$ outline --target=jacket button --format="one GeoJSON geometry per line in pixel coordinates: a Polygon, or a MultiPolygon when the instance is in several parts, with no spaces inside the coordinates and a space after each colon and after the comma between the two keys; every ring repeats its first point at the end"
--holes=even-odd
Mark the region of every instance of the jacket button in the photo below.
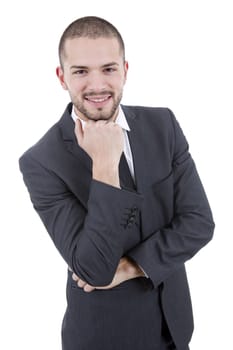
{"type": "Polygon", "coordinates": [[[135,219],[135,216],[131,216],[129,219],[129,223],[134,223],[135,219]]]}

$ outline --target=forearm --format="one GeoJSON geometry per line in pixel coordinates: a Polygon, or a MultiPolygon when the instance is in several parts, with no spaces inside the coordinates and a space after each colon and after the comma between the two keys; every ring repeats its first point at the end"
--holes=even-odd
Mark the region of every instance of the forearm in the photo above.
{"type": "MultiPolygon", "coordinates": [[[[111,283],[115,273],[118,264],[121,258],[127,250],[137,245],[140,240],[140,232],[137,217],[133,225],[128,225],[128,220],[130,213],[129,209],[137,207],[139,212],[141,205],[142,199],[139,194],[118,189],[99,182],[93,181],[90,192],[88,204],[88,213],[85,218],[82,235],[77,242],[74,254],[73,253],[71,266],[77,275],[86,281],[93,285],[97,285],[101,286],[111,283]]],[[[136,216],[140,214],[136,212],[136,216]]]]}

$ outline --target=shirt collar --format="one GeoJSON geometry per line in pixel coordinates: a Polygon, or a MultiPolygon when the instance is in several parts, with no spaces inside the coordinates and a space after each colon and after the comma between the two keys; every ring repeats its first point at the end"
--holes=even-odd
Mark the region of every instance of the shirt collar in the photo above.
{"type": "MultiPolygon", "coordinates": [[[[130,131],[130,129],[124,113],[121,106],[119,104],[119,111],[116,119],[115,122],[117,124],[123,129],[127,131],[130,131]]],[[[77,118],[79,118],[81,122],[83,127],[84,127],[86,122],[80,118],[78,116],[75,112],[73,106],[72,109],[71,116],[74,121],[75,122],[77,118]]]]}

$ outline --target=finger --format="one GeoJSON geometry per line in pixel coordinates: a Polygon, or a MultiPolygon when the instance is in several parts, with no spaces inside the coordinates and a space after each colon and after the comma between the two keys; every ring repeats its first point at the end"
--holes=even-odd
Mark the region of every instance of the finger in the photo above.
{"type": "Polygon", "coordinates": [[[83,130],[81,121],[77,118],[75,125],[75,132],[78,142],[82,142],[83,136],[83,130]]]}
{"type": "Polygon", "coordinates": [[[86,284],[83,289],[85,292],[91,292],[96,289],[94,288],[96,287],[94,287],[90,285],[86,284]]]}
{"type": "Polygon", "coordinates": [[[72,275],[72,279],[77,282],[79,279],[79,278],[74,272],[72,275]]]}
{"type": "Polygon", "coordinates": [[[86,284],[86,282],[80,279],[79,278],[77,285],[81,288],[83,288],[86,284]]]}
{"type": "Polygon", "coordinates": [[[113,288],[114,287],[114,283],[112,283],[106,286],[99,287],[95,287],[95,289],[103,290],[107,290],[113,288]]]}

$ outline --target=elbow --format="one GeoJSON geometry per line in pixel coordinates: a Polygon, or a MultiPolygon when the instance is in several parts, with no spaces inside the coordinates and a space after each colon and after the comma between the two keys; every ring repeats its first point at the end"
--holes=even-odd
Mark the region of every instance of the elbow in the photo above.
{"type": "Polygon", "coordinates": [[[93,269],[89,269],[87,274],[86,272],[85,275],[85,281],[92,286],[101,287],[107,286],[107,285],[111,284],[112,281],[114,277],[115,271],[117,269],[113,268],[115,269],[108,267],[104,266],[101,272],[98,268],[98,271],[93,269]]]}
{"type": "Polygon", "coordinates": [[[200,232],[202,232],[202,236],[203,246],[210,242],[213,238],[215,228],[215,224],[212,218],[208,218],[208,220],[205,220],[201,227],[200,228],[200,232]]]}
{"type": "Polygon", "coordinates": [[[74,263],[74,268],[75,274],[90,285],[94,287],[103,287],[108,285],[112,282],[114,275],[115,274],[111,272],[113,271],[107,271],[97,272],[93,270],[91,270],[85,265],[80,264],[82,265],[76,263],[75,265],[74,263]]]}
{"type": "Polygon", "coordinates": [[[106,260],[103,256],[92,256],[85,254],[73,254],[72,261],[72,266],[73,270],[77,276],[92,286],[96,286],[101,287],[109,285],[112,281],[114,277],[115,273],[119,260],[108,262],[106,260]]]}
{"type": "Polygon", "coordinates": [[[215,222],[212,220],[210,224],[210,232],[211,240],[213,238],[215,227],[215,222]]]}
{"type": "Polygon", "coordinates": [[[208,232],[207,236],[208,238],[207,243],[213,239],[214,232],[215,228],[215,224],[213,220],[212,219],[209,223],[208,228],[208,232]]]}

